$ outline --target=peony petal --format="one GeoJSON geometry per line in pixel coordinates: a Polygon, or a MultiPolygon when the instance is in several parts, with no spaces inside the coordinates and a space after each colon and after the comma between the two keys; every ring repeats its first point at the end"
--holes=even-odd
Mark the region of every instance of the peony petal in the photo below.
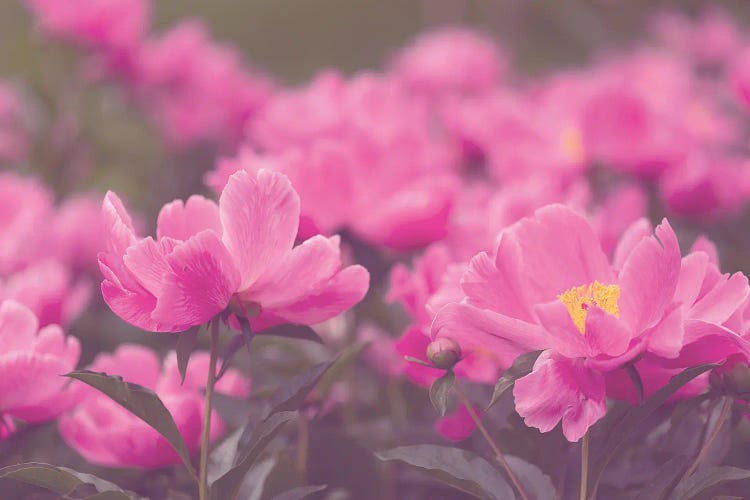
{"type": "Polygon", "coordinates": [[[587,311],[584,336],[590,350],[594,356],[601,354],[609,356],[620,356],[626,351],[630,344],[632,333],[630,329],[621,321],[616,317],[604,311],[596,306],[590,306],[587,311]]]}
{"type": "Polygon", "coordinates": [[[191,326],[203,324],[226,308],[239,283],[239,276],[229,253],[212,230],[204,230],[186,241],[178,244],[166,258],[172,272],[165,273],[162,291],[151,317],[161,322],[165,331],[182,331],[191,326]]]}
{"type": "Polygon", "coordinates": [[[681,306],[677,306],[667,313],[657,325],[646,334],[647,340],[647,345],[646,350],[658,356],[666,358],[674,358],[678,355],[683,345],[684,337],[684,308],[681,306]]]}
{"type": "Polygon", "coordinates": [[[161,292],[165,274],[170,270],[165,256],[172,251],[177,242],[170,239],[163,239],[158,242],[154,241],[152,237],[147,237],[129,247],[123,257],[123,261],[127,269],[144,289],[154,296],[158,296],[161,292]]]}
{"type": "Polygon", "coordinates": [[[591,357],[599,354],[592,351],[586,338],[578,329],[571,317],[566,306],[560,300],[535,306],[535,311],[543,328],[545,339],[543,346],[558,354],[568,358],[591,357]]]}
{"type": "Polygon", "coordinates": [[[690,309],[686,315],[692,319],[699,319],[703,321],[721,324],[725,322],[744,302],[750,294],[750,290],[747,277],[743,274],[738,272],[732,275],[727,280],[727,275],[722,276],[722,280],[712,289],[695,303],[690,309]]]}
{"type": "Polygon", "coordinates": [[[684,304],[686,308],[690,308],[694,304],[700,293],[706,272],[709,259],[708,255],[703,252],[693,252],[683,258],[681,262],[681,267],[680,274],[674,297],[675,302],[684,304]]]}
{"type": "Polygon", "coordinates": [[[206,229],[213,230],[220,238],[222,234],[222,229],[218,206],[211,200],[199,195],[193,195],[184,203],[180,200],[176,200],[164,206],[159,213],[157,223],[157,234],[158,240],[167,237],[183,241],[206,229]]]}
{"type": "Polygon", "coordinates": [[[297,234],[300,211],[300,202],[288,179],[284,175],[261,169],[255,178],[244,171],[237,172],[231,176],[221,195],[219,205],[221,221],[224,229],[223,240],[236,265],[240,275],[239,290],[245,290],[264,274],[274,272],[292,248],[297,234]]]}
{"type": "Polygon", "coordinates": [[[131,217],[127,212],[120,198],[113,191],[108,191],[105,196],[102,208],[102,212],[103,226],[109,231],[106,239],[108,252],[118,255],[123,255],[128,247],[136,242],[136,236],[131,217]]]}
{"type": "Polygon", "coordinates": [[[0,354],[4,354],[12,351],[19,350],[24,351],[30,349],[36,337],[39,326],[36,316],[25,306],[13,300],[4,300],[0,306],[0,354]]]}
{"type": "Polygon", "coordinates": [[[616,269],[621,269],[630,254],[642,240],[652,235],[653,228],[648,219],[642,218],[631,224],[619,240],[614,253],[613,264],[616,269]]]}

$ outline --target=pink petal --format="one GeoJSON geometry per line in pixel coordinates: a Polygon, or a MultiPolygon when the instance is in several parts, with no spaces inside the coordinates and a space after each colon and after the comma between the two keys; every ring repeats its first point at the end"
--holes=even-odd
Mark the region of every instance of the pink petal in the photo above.
{"type": "Polygon", "coordinates": [[[535,306],[535,312],[543,328],[546,340],[542,346],[558,354],[568,358],[590,357],[597,355],[591,349],[585,337],[578,329],[571,317],[566,306],[560,300],[535,306]]]}
{"type": "Polygon", "coordinates": [[[155,352],[151,349],[137,344],[126,344],[119,347],[113,354],[106,353],[98,355],[88,369],[113,375],[121,376],[125,381],[137,384],[154,390],[161,374],[161,363],[155,352]]]}
{"type": "Polygon", "coordinates": [[[633,223],[623,234],[618,243],[615,249],[613,264],[616,269],[621,269],[630,254],[641,240],[651,236],[653,229],[648,219],[642,218],[633,223]]]}
{"type": "Polygon", "coordinates": [[[674,297],[675,302],[684,304],[686,308],[691,307],[695,302],[701,291],[709,260],[708,254],[702,252],[693,252],[682,258],[680,274],[674,297]]]}
{"type": "Polygon", "coordinates": [[[154,241],[152,237],[147,237],[129,247],[123,257],[123,261],[127,269],[142,287],[155,297],[161,293],[164,275],[170,270],[165,256],[172,251],[177,242],[170,239],[163,239],[158,242],[154,241]]]}
{"type": "Polygon", "coordinates": [[[719,283],[692,306],[686,315],[693,319],[699,319],[708,322],[720,324],[724,323],[744,302],[750,294],[750,290],[747,277],[743,274],[738,272],[732,275],[727,279],[725,274],[719,283]]]}
{"type": "Polygon", "coordinates": [[[507,368],[522,353],[546,347],[547,342],[542,328],[537,325],[499,314],[489,310],[480,309],[464,303],[451,303],[442,308],[438,313],[432,325],[432,338],[447,337],[457,342],[467,354],[475,350],[492,356],[502,368],[507,368]]]}
{"type": "Polygon", "coordinates": [[[595,355],[603,354],[609,356],[620,356],[625,352],[630,344],[632,333],[623,322],[616,317],[595,306],[588,307],[585,325],[585,332],[584,336],[589,346],[591,352],[595,355]]]}
{"type": "Polygon", "coordinates": [[[619,307],[622,319],[638,332],[655,325],[659,322],[667,307],[673,300],[679,276],[681,262],[679,245],[674,232],[666,219],[656,229],[656,237],[649,237],[640,241],[628,257],[620,273],[620,290],[619,307]]]}
{"type": "MultiPolygon", "coordinates": [[[[442,436],[448,440],[456,442],[465,440],[471,436],[477,427],[468,410],[464,405],[460,405],[456,410],[446,416],[439,418],[435,424],[435,430],[442,436]]],[[[483,413],[478,406],[474,406],[474,412],[480,419],[483,413]]]]}
{"type": "Polygon", "coordinates": [[[699,236],[695,241],[692,246],[690,252],[703,252],[707,254],[709,258],[709,261],[718,267],[719,263],[718,251],[716,246],[711,240],[704,236],[699,236]]]}
{"type": "Polygon", "coordinates": [[[309,290],[294,303],[277,309],[269,309],[267,312],[290,323],[313,325],[335,317],[358,303],[365,295],[369,287],[369,274],[366,269],[358,265],[346,267],[335,275],[326,283],[317,289],[309,290]]]}
{"type": "Polygon", "coordinates": [[[684,310],[682,306],[677,306],[667,313],[657,325],[650,331],[646,334],[647,338],[647,350],[652,353],[665,358],[673,358],[678,355],[683,345],[684,337],[684,310]]]}
{"type": "MultiPolygon", "coordinates": [[[[130,324],[147,331],[162,331],[160,323],[151,318],[151,313],[156,305],[156,297],[142,289],[135,291],[127,289],[121,285],[119,281],[104,280],[101,285],[102,296],[109,307],[115,314],[130,324]]],[[[104,262],[105,255],[100,255],[100,266],[105,274],[114,276],[104,262]]]]}
{"type": "Polygon", "coordinates": [[[5,353],[16,350],[28,350],[33,343],[39,327],[38,321],[35,315],[25,306],[13,300],[4,300],[0,306],[0,353],[5,353]]]}
{"type": "Polygon", "coordinates": [[[218,206],[212,201],[200,195],[193,195],[184,203],[179,199],[163,206],[158,216],[157,227],[157,234],[158,240],[167,237],[179,240],[187,240],[192,236],[206,229],[212,230],[221,237],[222,229],[218,206]]]}
{"type": "Polygon", "coordinates": [[[513,391],[516,404],[516,410],[528,426],[535,427],[542,432],[550,432],[562,419],[563,425],[563,433],[570,442],[578,441],[592,425],[606,415],[605,384],[604,376],[600,372],[586,368],[574,362],[553,359],[546,351],[539,358],[530,374],[517,380],[513,391]]]}
{"type": "Polygon", "coordinates": [[[237,172],[231,176],[221,195],[219,206],[221,219],[224,230],[223,241],[233,258],[241,278],[238,290],[245,290],[264,274],[275,271],[292,248],[297,234],[300,211],[300,202],[288,179],[284,175],[261,169],[255,178],[244,171],[237,172]]]}
{"type": "Polygon", "coordinates": [[[123,255],[126,249],[136,241],[136,236],[131,217],[127,212],[120,198],[113,191],[108,191],[105,196],[102,208],[103,225],[109,232],[107,240],[107,251],[119,255],[123,255]]]}
{"type": "Polygon", "coordinates": [[[213,231],[206,230],[177,245],[166,258],[171,271],[164,275],[161,295],[151,316],[161,323],[165,331],[182,331],[191,326],[204,323],[226,308],[239,283],[239,275],[235,267],[230,254],[213,231]]]}

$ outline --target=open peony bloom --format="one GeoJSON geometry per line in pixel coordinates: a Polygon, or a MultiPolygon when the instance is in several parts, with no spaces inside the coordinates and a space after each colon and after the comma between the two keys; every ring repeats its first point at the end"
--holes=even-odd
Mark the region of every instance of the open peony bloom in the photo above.
{"type": "Polygon", "coordinates": [[[547,433],[562,420],[563,432],[569,441],[578,441],[605,413],[605,373],[618,368],[641,353],[652,353],[663,358],[677,358],[683,343],[683,307],[673,300],[680,273],[680,253],[676,236],[666,220],[656,228],[655,235],[634,235],[621,241],[615,253],[614,262],[609,262],[589,222],[570,208],[551,204],[502,232],[494,255],[480,253],[472,259],[461,280],[464,297],[461,302],[448,304],[439,311],[432,327],[433,338],[445,336],[458,341],[465,352],[491,351],[503,367],[508,367],[519,354],[544,349],[530,374],[518,380],[514,390],[516,409],[529,425],[547,433]]]}
{"type": "Polygon", "coordinates": [[[114,312],[126,321],[145,330],[163,332],[178,332],[206,322],[231,307],[231,312],[244,315],[247,310],[255,331],[275,324],[288,323],[315,324],[334,317],[360,301],[368,289],[369,275],[362,266],[341,267],[339,237],[315,236],[294,247],[299,222],[300,202],[288,179],[282,174],[261,170],[254,176],[242,171],[231,176],[221,194],[219,204],[199,196],[193,196],[184,203],[178,200],[163,206],[158,218],[156,239],[136,236],[131,220],[117,195],[110,192],[105,197],[103,211],[109,227],[107,250],[98,256],[103,275],[102,292],[105,300],[114,312]]]}
{"type": "MultiPolygon", "coordinates": [[[[59,421],[60,434],[68,444],[90,462],[103,466],[153,468],[180,463],[180,458],[164,438],[148,425],[115,402],[93,389],[78,382],[76,388],[80,394],[80,402],[74,410],[62,416],[59,421]]],[[[126,381],[146,387],[156,392],[172,415],[191,453],[199,449],[204,405],[202,390],[204,386],[209,363],[208,354],[204,352],[197,352],[193,354],[184,384],[180,385],[180,377],[175,352],[169,353],[162,365],[154,352],[147,348],[136,345],[123,345],[113,355],[103,354],[98,356],[88,369],[120,376],[126,381]]],[[[234,370],[229,370],[216,385],[216,391],[241,398],[249,393],[249,382],[234,370]]],[[[211,420],[211,441],[218,439],[224,431],[224,423],[214,410],[211,420]]]]}
{"type": "Polygon", "coordinates": [[[52,419],[69,408],[75,400],[71,391],[64,390],[68,380],[61,376],[75,369],[80,353],[80,345],[75,337],[66,337],[60,326],[52,325],[39,329],[39,322],[33,313],[23,305],[11,300],[4,300],[0,306],[0,418],[12,417],[29,422],[38,422],[52,419]]]}

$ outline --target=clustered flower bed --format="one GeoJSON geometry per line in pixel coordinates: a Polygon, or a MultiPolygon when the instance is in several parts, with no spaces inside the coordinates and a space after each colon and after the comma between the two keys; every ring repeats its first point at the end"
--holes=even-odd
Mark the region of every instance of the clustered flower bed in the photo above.
{"type": "Polygon", "coordinates": [[[427,32],[391,57],[384,69],[349,76],[326,68],[304,85],[291,88],[247,64],[236,48],[216,42],[199,20],[184,21],[160,33],[151,28],[149,0],[25,0],[44,43],[63,45],[77,54],[71,70],[82,89],[103,88],[139,117],[181,172],[161,188],[158,174],[126,183],[101,181],[107,157],[89,147],[75,107],[49,112],[21,82],[0,82],[0,344],[0,488],[5,498],[224,499],[374,498],[631,499],[747,498],[750,480],[750,285],[742,269],[750,252],[745,232],[750,196],[750,36],[721,11],[709,10],[694,19],[670,12],[654,15],[647,42],[607,50],[586,65],[532,77],[514,70],[511,55],[487,35],[456,26],[427,32]],[[59,169],[36,168],[40,150],[48,150],[59,169]],[[181,188],[200,175],[205,188],[181,188]]]}

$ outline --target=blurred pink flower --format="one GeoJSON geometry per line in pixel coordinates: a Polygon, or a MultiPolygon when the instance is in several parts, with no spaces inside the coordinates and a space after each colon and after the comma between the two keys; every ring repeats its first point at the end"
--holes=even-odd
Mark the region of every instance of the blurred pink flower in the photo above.
{"type": "Polygon", "coordinates": [[[0,163],[17,163],[27,156],[29,145],[29,141],[25,115],[26,111],[23,101],[10,84],[0,82],[0,163]]]}
{"type": "Polygon", "coordinates": [[[138,84],[137,93],[145,111],[152,116],[171,145],[180,148],[207,142],[231,148],[239,142],[248,123],[271,96],[272,86],[268,78],[245,67],[238,52],[234,48],[212,41],[206,27],[199,21],[191,20],[182,22],[160,37],[146,40],[137,62],[138,84]]]}
{"type": "Polygon", "coordinates": [[[97,254],[105,248],[104,234],[106,233],[103,223],[100,195],[80,194],[66,199],[58,208],[50,223],[50,245],[58,259],[65,263],[73,270],[79,272],[91,272],[97,268],[97,254]]]}
{"type": "Polygon", "coordinates": [[[647,215],[648,201],[647,195],[641,184],[622,184],[608,194],[592,212],[590,218],[591,223],[601,242],[603,249],[608,256],[612,256],[619,240],[626,230],[634,223],[647,215]]]}
{"type": "MultiPolygon", "coordinates": [[[[435,424],[435,431],[448,440],[456,442],[465,440],[470,437],[477,427],[468,410],[464,405],[460,405],[451,413],[437,420],[435,424]]],[[[482,416],[482,410],[477,406],[473,406],[474,411],[480,419],[482,416]]]]}
{"type": "Polygon", "coordinates": [[[459,303],[448,304],[439,311],[432,326],[433,338],[445,336],[459,342],[465,352],[491,353],[500,367],[507,367],[522,353],[539,349],[545,350],[536,363],[532,373],[518,380],[515,386],[516,409],[528,424],[547,433],[562,419],[564,435],[571,441],[576,441],[606,412],[604,373],[618,367],[643,352],[651,352],[670,359],[678,356],[682,343],[682,309],[673,300],[679,274],[680,256],[676,236],[666,221],[656,229],[656,235],[622,242],[616,252],[614,265],[609,262],[589,222],[566,206],[552,205],[538,210],[533,217],[524,219],[502,232],[494,256],[482,252],[473,258],[460,281],[466,297],[459,303]]]}
{"type": "Polygon", "coordinates": [[[74,394],[65,388],[68,382],[62,375],[74,370],[80,356],[80,345],[75,337],[67,336],[58,325],[50,325],[39,329],[39,322],[35,316],[28,308],[12,300],[4,300],[0,306],[0,396],[0,416],[16,418],[28,422],[39,422],[53,419],[76,402],[74,394]]]}
{"type": "Polygon", "coordinates": [[[218,204],[200,196],[193,196],[185,203],[178,200],[164,206],[159,214],[156,239],[136,237],[130,218],[117,195],[111,192],[105,197],[103,210],[109,232],[106,251],[98,256],[103,275],[102,292],[105,300],[114,312],[124,320],[148,331],[177,332],[204,323],[229,308],[232,313],[249,316],[255,331],[279,323],[315,324],[338,315],[361,300],[368,288],[369,274],[362,266],[341,267],[339,237],[316,236],[293,248],[299,221],[299,199],[285,175],[261,169],[255,176],[243,171],[232,175],[224,188],[218,204]]]}
{"type": "Polygon", "coordinates": [[[413,43],[398,53],[392,65],[395,76],[400,80],[413,92],[433,98],[453,94],[481,94],[489,91],[497,85],[508,67],[507,57],[491,39],[473,31],[457,27],[440,29],[420,35],[413,43]]]}
{"type": "MultiPolygon", "coordinates": [[[[77,407],[59,419],[59,431],[66,443],[91,463],[111,467],[156,468],[180,463],[180,458],[164,438],[144,422],[104,395],[80,382],[75,385],[81,399],[77,407]]],[[[90,370],[120,376],[126,381],[151,389],[158,395],[172,415],[190,453],[196,452],[200,445],[204,403],[202,394],[208,369],[208,354],[204,352],[193,352],[184,385],[180,385],[180,377],[174,352],[169,353],[162,364],[152,350],[138,345],[122,345],[112,354],[100,354],[90,366],[90,370]]],[[[216,385],[216,391],[232,396],[245,397],[249,392],[250,383],[235,370],[229,370],[216,385]]],[[[211,419],[211,442],[223,435],[225,425],[215,409],[211,419]]]]}

